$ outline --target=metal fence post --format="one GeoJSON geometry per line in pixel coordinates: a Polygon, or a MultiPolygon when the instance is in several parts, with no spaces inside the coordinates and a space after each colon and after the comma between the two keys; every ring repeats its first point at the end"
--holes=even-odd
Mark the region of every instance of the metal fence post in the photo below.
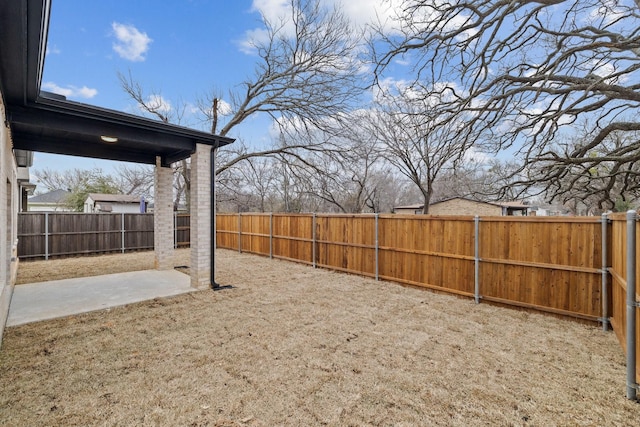
{"type": "Polygon", "coordinates": [[[608,246],[608,238],[607,234],[608,222],[607,214],[606,213],[602,215],[601,226],[601,242],[602,260],[601,283],[602,314],[602,323],[603,331],[608,331],[609,320],[608,317],[608,290],[607,286],[608,280],[608,260],[607,256],[608,246]]]}
{"type": "Polygon", "coordinates": [[[177,212],[174,211],[174,249],[178,248],[177,247],[178,238],[177,221],[177,212]]]}
{"type": "Polygon", "coordinates": [[[273,213],[270,213],[269,238],[269,248],[270,258],[273,259],[273,213]]]}
{"type": "Polygon", "coordinates": [[[47,211],[45,214],[45,260],[49,260],[49,215],[47,211]]]}
{"type": "Polygon", "coordinates": [[[476,215],[474,218],[474,295],[476,305],[480,302],[480,294],[479,271],[479,265],[480,261],[479,250],[479,226],[480,218],[476,215]]]}
{"type": "Polygon", "coordinates": [[[125,214],[123,211],[121,214],[121,252],[124,253],[125,253],[125,214]]]}
{"type": "Polygon", "coordinates": [[[312,254],[313,260],[312,258],[313,267],[315,268],[317,267],[316,260],[316,215],[317,214],[313,213],[312,228],[312,254]]]}
{"type": "Polygon", "coordinates": [[[242,226],[241,213],[238,213],[238,249],[239,253],[242,253],[242,226]]]}
{"type": "Polygon", "coordinates": [[[375,215],[375,280],[379,280],[379,215],[377,212],[375,215]]]}
{"type": "Polygon", "coordinates": [[[635,296],[636,292],[636,211],[629,210],[626,217],[627,227],[626,280],[627,284],[626,297],[626,319],[627,379],[626,377],[627,398],[631,400],[636,400],[636,390],[637,386],[636,379],[636,308],[637,304],[635,296]]]}

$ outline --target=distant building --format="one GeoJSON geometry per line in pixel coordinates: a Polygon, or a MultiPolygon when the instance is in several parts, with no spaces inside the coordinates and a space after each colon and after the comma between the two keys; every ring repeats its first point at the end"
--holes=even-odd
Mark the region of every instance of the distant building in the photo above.
{"type": "Polygon", "coordinates": [[[89,193],[84,205],[84,213],[135,213],[146,212],[146,202],[139,196],[116,194],[103,194],[89,193]]]}
{"type": "Polygon", "coordinates": [[[71,193],[69,191],[58,189],[50,192],[28,198],[27,205],[29,212],[56,212],[71,211],[74,210],[67,205],[67,200],[71,193]]]}
{"type": "MultiPolygon", "coordinates": [[[[539,204],[530,206],[530,215],[539,216],[571,216],[575,214],[568,208],[558,204],[539,204]]],[[[578,215],[587,215],[587,213],[582,213],[578,215]]]]}
{"type": "MultiPolygon", "coordinates": [[[[433,203],[429,207],[429,215],[462,215],[495,216],[524,216],[528,215],[528,205],[521,201],[501,202],[485,202],[459,197],[448,199],[433,203]]],[[[400,206],[394,207],[394,213],[403,214],[421,214],[425,204],[416,204],[414,205],[400,206]]]]}
{"type": "Polygon", "coordinates": [[[397,206],[393,208],[393,213],[400,214],[411,214],[409,215],[417,214],[415,215],[420,214],[423,212],[424,204],[415,204],[411,205],[397,206]]]}

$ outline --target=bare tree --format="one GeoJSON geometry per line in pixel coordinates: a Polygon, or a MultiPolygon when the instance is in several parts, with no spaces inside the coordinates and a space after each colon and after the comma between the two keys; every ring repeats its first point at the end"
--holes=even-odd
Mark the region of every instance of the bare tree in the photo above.
{"type": "Polygon", "coordinates": [[[283,212],[298,213],[305,211],[316,211],[314,204],[309,202],[305,192],[301,181],[292,170],[292,165],[290,161],[285,162],[280,161],[276,170],[275,190],[279,197],[279,206],[274,210],[283,212]]]}
{"type": "MultiPolygon", "coordinates": [[[[126,75],[118,72],[118,75],[122,88],[136,104],[137,107],[144,113],[165,123],[170,123],[181,124],[184,119],[186,108],[186,104],[182,102],[178,102],[175,106],[164,99],[160,93],[154,92],[147,94],[142,87],[139,82],[135,81],[130,72],[126,75]]],[[[188,210],[190,206],[190,190],[191,186],[190,163],[188,159],[184,159],[172,165],[174,172],[174,209],[178,209],[184,199],[188,210]]]]}
{"type": "Polygon", "coordinates": [[[361,114],[351,113],[349,122],[349,126],[343,126],[339,133],[327,135],[328,141],[338,149],[315,152],[306,157],[307,164],[297,168],[295,163],[291,164],[292,171],[303,184],[306,192],[309,196],[320,201],[319,207],[323,207],[325,211],[334,211],[346,213],[379,212],[381,207],[382,195],[385,179],[384,162],[375,140],[359,118],[361,114]]]}
{"type": "MultiPolygon", "coordinates": [[[[556,170],[561,169],[557,179],[551,181],[548,185],[549,192],[556,195],[556,199],[563,203],[569,203],[573,206],[583,206],[588,214],[599,214],[608,210],[625,210],[635,205],[640,197],[640,161],[629,159],[622,161],[621,159],[603,158],[608,153],[630,149],[640,140],[640,132],[622,132],[618,131],[610,133],[597,147],[585,155],[585,160],[593,160],[568,165],[562,162],[555,161],[537,162],[530,171],[531,175],[539,174],[543,175],[554,174],[556,170]]],[[[572,152],[582,145],[584,140],[589,138],[589,134],[577,136],[565,143],[558,143],[558,152],[572,152]]]]}
{"type": "Polygon", "coordinates": [[[64,204],[78,213],[83,211],[85,201],[89,193],[113,194],[122,193],[122,192],[113,176],[104,173],[100,168],[96,168],[89,170],[75,169],[63,171],[54,171],[47,168],[40,170],[34,170],[33,174],[40,184],[50,191],[61,189],[66,190],[70,193],[64,204]]]}
{"type": "MultiPolygon", "coordinates": [[[[356,57],[361,39],[339,9],[325,9],[319,0],[289,0],[290,15],[274,22],[263,18],[267,38],[255,41],[253,46],[257,60],[254,75],[245,80],[235,89],[227,91],[224,96],[215,90],[198,102],[208,129],[213,133],[225,136],[250,117],[259,114],[270,115],[283,133],[299,127],[308,128],[334,123],[341,113],[350,109],[361,92],[360,64],[356,57]]],[[[301,158],[300,150],[317,151],[330,149],[321,141],[306,140],[302,142],[287,137],[286,143],[279,139],[272,147],[249,150],[244,146],[222,148],[216,154],[216,175],[229,173],[240,164],[255,158],[279,156],[290,156],[293,160],[301,158]]],[[[167,111],[159,94],[146,95],[139,84],[129,76],[120,75],[121,84],[126,93],[136,102],[145,113],[166,122],[183,119],[184,107],[171,116],[167,111]]],[[[176,183],[176,200],[190,191],[189,165],[187,161],[175,166],[181,177],[176,183]]],[[[251,171],[251,165],[241,170],[251,171]]],[[[227,184],[236,179],[229,177],[227,184]]]]}
{"type": "MultiPolygon", "coordinates": [[[[630,165],[640,159],[640,143],[637,139],[629,145],[618,146],[604,142],[614,133],[630,133],[640,130],[637,114],[640,103],[639,61],[640,47],[640,2],[600,0],[536,0],[514,1],[488,0],[473,1],[405,0],[394,23],[396,32],[388,36],[381,28],[378,39],[370,45],[376,50],[383,40],[385,48],[375,51],[376,73],[380,82],[388,66],[397,59],[413,62],[414,86],[421,88],[428,95],[447,94],[439,108],[451,120],[465,113],[467,126],[457,132],[457,138],[477,144],[481,142],[496,152],[509,149],[523,161],[517,175],[527,177],[520,183],[535,187],[549,186],[548,198],[562,198],[568,181],[580,186],[580,181],[569,179],[575,169],[589,169],[600,164],[630,165]],[[590,126],[581,143],[561,152],[555,143],[562,137],[570,137],[575,131],[575,124],[583,117],[590,117],[590,126]],[[526,174],[538,162],[555,167],[538,168],[536,175],[526,174]]],[[[632,173],[627,166],[607,167],[610,173],[600,179],[614,181],[620,168],[632,173]]],[[[610,182],[603,187],[615,185],[610,182]]]]}
{"type": "Polygon", "coordinates": [[[115,166],[113,177],[116,186],[121,190],[123,194],[140,196],[148,200],[152,199],[154,194],[153,188],[154,184],[154,173],[153,168],[148,165],[139,165],[119,164],[115,166]]]}
{"type": "Polygon", "coordinates": [[[277,123],[283,117],[290,120],[301,120],[306,123],[322,124],[325,117],[333,117],[349,109],[361,90],[360,85],[362,81],[359,70],[360,64],[355,55],[361,39],[342,12],[336,8],[329,10],[323,7],[320,1],[289,0],[290,15],[275,22],[263,18],[266,29],[266,41],[255,41],[253,45],[258,59],[253,77],[246,80],[240,85],[241,89],[228,92],[229,105],[228,120],[219,123],[216,115],[220,110],[220,97],[213,93],[204,104],[204,113],[212,124],[211,131],[224,136],[250,116],[260,113],[270,114],[277,123]]]}
{"type": "Polygon", "coordinates": [[[44,168],[42,169],[36,169],[31,172],[38,182],[37,193],[43,192],[43,187],[46,191],[63,190],[71,191],[75,188],[79,187],[85,180],[87,176],[98,174],[103,174],[101,169],[86,170],[77,168],[69,170],[61,171],[53,170],[49,168],[44,168]]]}
{"type": "Polygon", "coordinates": [[[423,213],[427,215],[434,190],[434,184],[440,174],[454,167],[454,163],[462,159],[467,147],[464,140],[460,140],[455,137],[459,128],[465,125],[454,121],[446,121],[446,126],[440,124],[441,116],[433,107],[439,104],[440,98],[435,99],[418,96],[412,91],[401,90],[399,94],[385,96],[380,108],[369,116],[370,130],[377,140],[382,154],[389,163],[396,167],[398,171],[413,183],[420,192],[424,204],[423,213]]]}
{"type": "Polygon", "coordinates": [[[242,183],[238,188],[249,196],[246,204],[251,206],[249,210],[263,212],[274,210],[274,182],[276,178],[276,159],[269,157],[263,157],[261,158],[252,158],[240,164],[238,170],[242,177],[242,183]]]}

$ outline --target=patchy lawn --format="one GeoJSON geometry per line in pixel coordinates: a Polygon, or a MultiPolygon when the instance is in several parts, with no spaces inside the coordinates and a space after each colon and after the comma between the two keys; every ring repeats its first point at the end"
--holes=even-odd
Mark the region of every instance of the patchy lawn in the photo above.
{"type": "MultiPolygon", "coordinates": [[[[154,268],[154,253],[150,251],[121,254],[112,254],[95,256],[75,257],[48,260],[20,261],[17,275],[16,284],[23,284],[80,277],[145,270],[154,268]]],[[[188,250],[178,250],[178,254],[182,258],[188,255],[188,250]]]]}
{"type": "MultiPolygon", "coordinates": [[[[640,405],[625,399],[625,359],[613,333],[605,333],[595,326],[482,304],[462,299],[266,258],[220,250],[217,257],[218,282],[235,288],[218,292],[205,291],[77,316],[7,329],[0,353],[0,425],[172,425],[179,426],[370,425],[635,425],[640,417],[640,405]]],[[[100,257],[94,257],[92,271],[100,271],[100,257]]],[[[22,263],[22,270],[37,263],[22,263]]]]}

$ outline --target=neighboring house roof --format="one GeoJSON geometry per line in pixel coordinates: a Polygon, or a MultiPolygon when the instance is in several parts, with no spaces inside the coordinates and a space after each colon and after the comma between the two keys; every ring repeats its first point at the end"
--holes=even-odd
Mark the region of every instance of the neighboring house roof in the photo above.
{"type": "Polygon", "coordinates": [[[424,208],[424,204],[413,204],[413,205],[395,206],[394,209],[422,209],[424,208]]]}
{"type": "MultiPolygon", "coordinates": [[[[431,203],[430,207],[431,206],[438,204],[447,202],[458,199],[476,203],[482,203],[495,206],[508,208],[515,209],[520,209],[525,210],[531,206],[521,201],[507,201],[503,202],[499,201],[495,202],[480,201],[464,197],[451,197],[451,198],[440,200],[436,202],[431,203]]],[[[397,206],[393,209],[420,209],[424,208],[424,204],[414,204],[413,205],[397,206]]]]}
{"type": "Polygon", "coordinates": [[[446,202],[457,199],[477,203],[482,203],[501,207],[526,209],[530,206],[521,201],[494,201],[496,202],[488,201],[482,201],[464,197],[453,197],[441,200],[430,204],[432,206],[437,204],[446,202]]]}
{"type": "Polygon", "coordinates": [[[118,194],[109,194],[89,193],[87,198],[91,198],[94,202],[100,202],[123,203],[140,203],[141,198],[139,196],[118,194]]]}
{"type": "Polygon", "coordinates": [[[29,203],[52,204],[57,204],[64,203],[68,197],[71,193],[65,190],[59,189],[50,192],[34,196],[29,198],[28,201],[29,203]]]}

